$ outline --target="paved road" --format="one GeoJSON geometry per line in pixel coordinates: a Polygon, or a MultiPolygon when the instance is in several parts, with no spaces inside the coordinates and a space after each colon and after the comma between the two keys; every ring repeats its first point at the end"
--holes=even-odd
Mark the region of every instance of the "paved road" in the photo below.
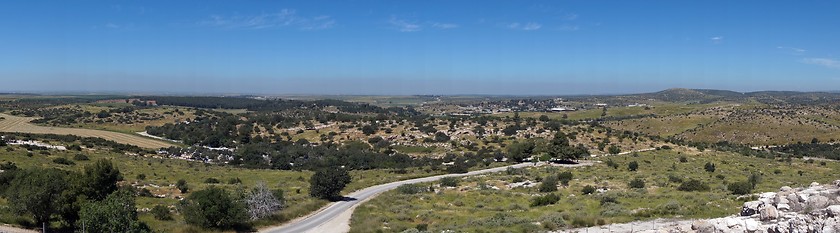
{"type": "MultiPolygon", "coordinates": [[[[345,217],[349,217],[348,212],[352,215],[352,210],[359,205],[379,194],[396,188],[402,185],[435,181],[445,177],[459,177],[504,171],[509,167],[518,168],[531,166],[535,163],[522,163],[513,165],[488,169],[480,170],[462,174],[450,174],[400,181],[375,186],[356,191],[346,196],[348,200],[333,203],[320,211],[282,226],[262,230],[259,232],[274,233],[301,233],[318,229],[323,225],[329,225],[331,221],[344,214],[345,217]]],[[[328,232],[345,232],[350,229],[333,229],[328,229],[328,232]]]]}

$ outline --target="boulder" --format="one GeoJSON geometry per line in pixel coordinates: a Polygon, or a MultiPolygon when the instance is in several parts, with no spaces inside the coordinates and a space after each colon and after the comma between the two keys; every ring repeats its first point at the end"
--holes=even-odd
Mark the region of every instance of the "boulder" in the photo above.
{"type": "Polygon", "coordinates": [[[788,186],[784,186],[780,188],[780,192],[788,192],[792,190],[792,188],[788,186]]]}
{"type": "Polygon", "coordinates": [[[763,221],[768,221],[778,219],[779,215],[777,210],[775,206],[769,205],[764,205],[760,210],[760,220],[763,221]]]}
{"type": "Polygon", "coordinates": [[[749,202],[745,202],[740,213],[741,216],[751,216],[755,214],[759,213],[759,208],[764,204],[760,201],[751,201],[749,202]]]}
{"type": "Polygon", "coordinates": [[[836,180],[833,182],[836,187],[840,187],[840,180],[836,180]]]}
{"type": "Polygon", "coordinates": [[[809,187],[812,188],[820,186],[821,185],[817,182],[812,182],[809,187]]]}
{"type": "Polygon", "coordinates": [[[706,233],[713,233],[715,232],[715,228],[713,224],[712,224],[707,221],[706,221],[699,220],[692,223],[691,229],[695,231],[695,232],[706,233]]]}
{"type": "Polygon", "coordinates": [[[840,218],[828,218],[823,222],[823,226],[821,230],[822,233],[836,233],[840,232],[840,218]]]}
{"type": "Polygon", "coordinates": [[[789,226],[790,223],[786,222],[781,222],[772,226],[767,229],[768,233],[789,233],[791,232],[789,226]]]}
{"type": "Polygon", "coordinates": [[[840,217],[840,205],[830,205],[832,206],[828,206],[825,210],[826,214],[830,217],[840,217]]]}
{"type": "Polygon", "coordinates": [[[817,210],[825,208],[830,204],[829,201],[830,201],[828,197],[822,196],[811,196],[806,202],[806,208],[813,211],[813,210],[817,210]]]}
{"type": "Polygon", "coordinates": [[[790,211],[791,209],[790,205],[789,205],[785,203],[780,203],[776,205],[777,209],[777,210],[782,211],[790,211]]]}
{"type": "Polygon", "coordinates": [[[725,220],[727,227],[732,228],[736,226],[738,226],[742,225],[742,221],[739,220],[734,218],[726,218],[725,220]]]}
{"type": "Polygon", "coordinates": [[[754,232],[758,230],[760,224],[756,221],[752,219],[747,219],[745,222],[745,227],[748,232],[754,232]]]}

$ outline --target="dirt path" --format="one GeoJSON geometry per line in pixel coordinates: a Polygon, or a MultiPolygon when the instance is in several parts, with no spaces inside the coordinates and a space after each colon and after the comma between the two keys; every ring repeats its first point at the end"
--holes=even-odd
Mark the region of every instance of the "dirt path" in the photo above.
{"type": "Polygon", "coordinates": [[[641,221],[626,223],[605,225],[585,228],[579,228],[557,231],[558,232],[583,233],[606,233],[629,232],[694,232],[691,229],[691,225],[695,220],[664,219],[654,219],[656,220],[645,221],[641,221]]]}
{"type": "Polygon", "coordinates": [[[23,133],[44,134],[73,135],[83,137],[96,137],[114,141],[125,144],[135,145],[140,147],[153,149],[170,147],[174,145],[167,142],[162,141],[136,135],[108,131],[88,129],[76,128],[48,127],[35,125],[28,122],[37,118],[14,116],[0,113],[0,117],[6,118],[0,121],[0,132],[10,132],[23,133]]]}

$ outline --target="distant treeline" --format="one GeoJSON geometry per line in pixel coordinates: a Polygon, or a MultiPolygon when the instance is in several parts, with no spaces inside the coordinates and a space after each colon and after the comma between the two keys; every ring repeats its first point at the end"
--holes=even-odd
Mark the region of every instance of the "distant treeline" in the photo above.
{"type": "Polygon", "coordinates": [[[249,98],[233,97],[187,97],[165,96],[140,97],[145,100],[155,100],[158,104],[163,105],[183,106],[201,108],[241,109],[246,109],[250,111],[280,111],[300,109],[322,109],[329,106],[336,106],[341,112],[350,113],[374,113],[406,115],[417,115],[420,113],[411,108],[402,108],[398,107],[384,108],[364,103],[355,103],[332,99],[306,101],[300,100],[261,100],[249,98]]]}
{"type": "Polygon", "coordinates": [[[27,141],[34,140],[49,140],[67,143],[69,149],[80,149],[79,144],[88,148],[92,148],[98,146],[111,148],[112,151],[120,153],[128,152],[137,153],[155,153],[152,151],[148,151],[142,148],[132,145],[118,143],[114,141],[106,140],[101,138],[89,137],[81,137],[73,135],[40,134],[18,133],[3,133],[6,141],[19,140],[27,141]]]}
{"type": "Polygon", "coordinates": [[[795,144],[787,145],[774,148],[771,148],[771,150],[780,152],[785,153],[793,154],[799,156],[819,157],[823,158],[836,160],[840,160],[840,145],[835,144],[815,143],[799,143],[795,144]]]}

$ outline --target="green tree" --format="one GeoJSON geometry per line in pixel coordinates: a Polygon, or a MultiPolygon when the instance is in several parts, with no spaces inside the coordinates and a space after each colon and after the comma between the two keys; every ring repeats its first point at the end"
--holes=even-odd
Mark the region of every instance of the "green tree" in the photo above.
{"type": "Polygon", "coordinates": [[[189,186],[185,180],[183,179],[179,179],[176,183],[176,188],[182,193],[187,193],[189,190],[189,186]]]}
{"type": "Polygon", "coordinates": [[[508,154],[508,158],[515,161],[520,162],[524,161],[526,159],[531,157],[534,152],[536,145],[532,140],[526,140],[518,142],[512,144],[507,147],[508,154]]]}
{"type": "Polygon", "coordinates": [[[313,174],[310,180],[310,195],[317,198],[331,200],[335,200],[340,197],[340,193],[351,180],[347,170],[341,168],[333,167],[331,168],[326,168],[318,170],[317,172],[313,174]]]}
{"type": "Polygon", "coordinates": [[[543,150],[551,157],[555,159],[568,160],[576,160],[589,155],[588,151],[581,143],[577,146],[571,146],[568,139],[567,135],[561,132],[557,132],[554,136],[551,141],[546,144],[543,150]]]}
{"type": "Polygon", "coordinates": [[[555,175],[547,175],[549,176],[545,177],[539,187],[539,191],[542,192],[552,192],[557,191],[558,177],[555,175]]]}
{"type": "Polygon", "coordinates": [[[85,166],[84,170],[78,184],[82,193],[91,200],[99,201],[104,199],[107,196],[118,189],[117,182],[122,180],[122,176],[119,170],[115,167],[113,165],[110,160],[100,159],[91,165],[85,166]]]}
{"type": "Polygon", "coordinates": [[[637,162],[635,161],[633,161],[628,164],[628,169],[631,171],[635,171],[637,170],[639,166],[637,162]]]}
{"type": "Polygon", "coordinates": [[[170,210],[165,206],[159,204],[154,206],[151,210],[151,212],[155,219],[164,221],[171,220],[173,219],[170,210]]]}
{"type": "Polygon", "coordinates": [[[568,186],[570,181],[572,180],[574,176],[571,172],[567,171],[566,171],[558,174],[558,179],[563,186],[568,186]]]}
{"type": "Polygon", "coordinates": [[[644,188],[645,186],[645,181],[639,178],[636,178],[632,180],[628,183],[629,188],[644,188]]]}
{"type": "Polygon", "coordinates": [[[619,154],[621,152],[620,148],[614,145],[611,145],[608,149],[608,153],[611,154],[616,155],[614,154],[619,154]]]}
{"type": "Polygon", "coordinates": [[[59,170],[34,168],[35,169],[20,170],[16,172],[7,189],[5,195],[9,206],[16,214],[28,214],[32,215],[37,224],[48,223],[52,215],[58,213],[63,203],[62,192],[69,187],[65,178],[68,174],[59,170]]]}
{"type": "Polygon", "coordinates": [[[85,204],[80,211],[80,219],[76,223],[79,228],[84,227],[86,231],[91,232],[151,232],[150,228],[145,224],[138,220],[133,193],[127,190],[121,190],[108,195],[103,201],[90,202],[85,204]]]}
{"type": "Polygon", "coordinates": [[[180,203],[185,222],[191,225],[199,226],[207,228],[229,228],[244,223],[247,218],[246,210],[243,204],[231,197],[229,193],[219,188],[211,186],[207,189],[193,192],[184,200],[180,203]]]}
{"type": "Polygon", "coordinates": [[[710,172],[714,172],[716,169],[715,164],[711,163],[712,162],[707,162],[704,166],[705,171],[710,172]]]}

